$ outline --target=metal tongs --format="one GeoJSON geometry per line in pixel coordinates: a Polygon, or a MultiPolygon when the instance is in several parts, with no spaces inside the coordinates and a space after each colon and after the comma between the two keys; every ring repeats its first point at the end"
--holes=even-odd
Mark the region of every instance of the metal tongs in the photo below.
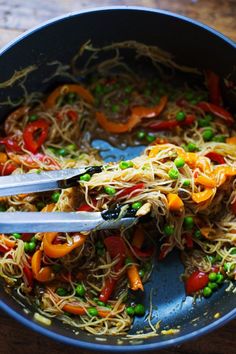
{"type": "MultiPolygon", "coordinates": [[[[115,209],[102,212],[0,212],[0,233],[8,233],[21,232],[30,233],[55,231],[60,232],[73,232],[107,229],[114,229],[129,226],[137,221],[133,214],[128,211],[120,218],[120,213],[121,209],[118,207],[115,209]]],[[[7,196],[25,193],[34,193],[59,189],[63,189],[78,185],[80,182],[80,176],[86,173],[92,174],[99,173],[103,170],[103,166],[95,166],[93,167],[83,167],[75,169],[58,170],[45,172],[13,175],[0,177],[0,196],[7,196]]]]}

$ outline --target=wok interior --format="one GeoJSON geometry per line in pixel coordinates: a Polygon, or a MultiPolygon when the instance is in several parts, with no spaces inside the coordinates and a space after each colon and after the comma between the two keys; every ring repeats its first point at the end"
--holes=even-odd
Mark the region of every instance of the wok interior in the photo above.
{"type": "MultiPolygon", "coordinates": [[[[146,11],[117,9],[94,12],[71,16],[44,27],[18,42],[0,55],[0,65],[5,68],[0,72],[0,82],[7,80],[12,76],[13,72],[31,65],[36,65],[37,69],[30,74],[25,83],[28,92],[39,91],[46,92],[54,86],[66,81],[59,75],[49,82],[45,80],[55,69],[50,63],[57,61],[68,64],[75,53],[89,38],[95,46],[100,46],[117,41],[122,41],[130,39],[158,46],[173,54],[179,63],[203,69],[209,67],[224,76],[231,74],[231,79],[235,74],[232,69],[235,62],[235,48],[221,38],[196,25],[165,14],[146,11]],[[215,61],[216,57],[221,59],[215,61]]],[[[150,300],[150,291],[153,287],[153,294],[152,298],[154,323],[161,319],[161,329],[177,328],[181,331],[171,336],[161,335],[157,337],[133,341],[116,337],[102,337],[98,338],[80,330],[79,335],[74,333],[71,328],[63,325],[55,319],[49,330],[65,336],[87,342],[111,345],[143,344],[161,342],[172,340],[203,328],[218,320],[214,316],[218,313],[223,316],[231,312],[235,307],[234,293],[225,292],[224,286],[209,299],[199,300],[193,305],[193,299],[189,297],[185,298],[184,284],[179,280],[184,267],[179,258],[178,252],[173,252],[163,262],[156,264],[151,278],[145,286],[145,292],[142,298],[146,308],[149,308],[150,300]]],[[[23,90],[17,84],[0,91],[0,99],[2,103],[8,95],[14,101],[20,98],[23,90]]],[[[33,313],[26,314],[20,305],[0,288],[1,299],[13,309],[24,316],[31,318],[33,313]]],[[[130,333],[134,333],[147,325],[147,321],[136,318],[130,333]]],[[[115,151],[116,155],[122,154],[123,158],[130,158],[140,152],[128,147],[125,151],[115,151]]],[[[1,108],[0,119],[3,120],[11,108],[4,104],[1,108]]],[[[99,148],[110,148],[106,142],[99,141],[99,148]]],[[[113,151],[108,151],[108,155],[113,153],[113,151]]]]}

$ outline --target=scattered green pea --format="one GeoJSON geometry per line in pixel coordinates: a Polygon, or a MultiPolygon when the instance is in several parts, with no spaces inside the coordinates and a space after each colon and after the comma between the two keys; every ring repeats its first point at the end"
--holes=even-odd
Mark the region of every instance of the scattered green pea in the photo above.
{"type": "Polygon", "coordinates": [[[185,229],[192,229],[194,225],[194,221],[192,216],[188,216],[184,217],[184,225],[185,229]]]}
{"type": "Polygon", "coordinates": [[[23,236],[19,233],[13,233],[12,235],[15,239],[19,239],[23,236]]]}
{"type": "Polygon", "coordinates": [[[98,306],[103,306],[104,308],[105,304],[103,301],[98,300],[97,303],[98,306]]]}
{"type": "Polygon", "coordinates": [[[115,113],[119,112],[120,108],[119,105],[114,105],[114,103],[111,107],[112,112],[115,113]]]}
{"type": "Polygon", "coordinates": [[[67,151],[72,152],[77,150],[77,145],[75,144],[70,144],[66,146],[67,151]]]}
{"type": "Polygon", "coordinates": [[[218,288],[218,284],[214,282],[209,282],[207,286],[213,291],[216,291],[218,288]]]}
{"type": "Polygon", "coordinates": [[[217,276],[216,283],[218,284],[222,284],[224,280],[224,276],[220,273],[218,273],[217,276]]]}
{"type": "Polygon", "coordinates": [[[60,197],[60,192],[54,192],[51,197],[52,201],[55,203],[57,203],[60,197]]]}
{"type": "Polygon", "coordinates": [[[210,124],[211,123],[207,120],[203,118],[199,118],[201,119],[198,119],[198,127],[208,127],[210,124]]]}
{"type": "Polygon", "coordinates": [[[176,115],[176,120],[180,122],[181,121],[183,121],[186,117],[186,116],[185,112],[181,111],[179,111],[176,115]]]}
{"type": "Polygon", "coordinates": [[[208,275],[210,281],[215,282],[217,279],[217,274],[218,273],[213,272],[209,273],[209,277],[208,275]]]}
{"type": "Polygon", "coordinates": [[[130,306],[126,308],[126,313],[130,316],[134,316],[135,312],[134,308],[130,306]]]}
{"type": "Polygon", "coordinates": [[[133,166],[133,162],[131,161],[122,161],[119,163],[119,167],[123,170],[128,168],[132,168],[133,166]]]}
{"type": "Polygon", "coordinates": [[[127,86],[126,86],[124,90],[126,94],[127,93],[131,93],[133,89],[134,88],[130,85],[129,85],[127,86]]]}
{"type": "Polygon", "coordinates": [[[154,135],[148,134],[147,133],[146,139],[149,143],[153,142],[156,138],[154,135]]]}
{"type": "Polygon", "coordinates": [[[193,152],[197,150],[197,147],[195,143],[190,142],[189,144],[188,142],[187,148],[189,152],[193,152]]]}
{"type": "Polygon", "coordinates": [[[33,252],[34,251],[36,247],[36,243],[32,241],[31,240],[28,244],[28,246],[29,252],[33,252]]]}
{"type": "Polygon", "coordinates": [[[66,100],[68,104],[73,104],[75,101],[77,97],[77,94],[74,92],[69,92],[66,96],[66,100]]]}
{"type": "Polygon", "coordinates": [[[179,175],[179,174],[178,170],[172,168],[172,169],[169,170],[168,174],[171,179],[178,179],[179,175]]]}
{"type": "Polygon", "coordinates": [[[225,272],[229,273],[230,272],[233,270],[234,270],[235,267],[234,264],[227,262],[224,263],[224,268],[225,272]]]}
{"type": "Polygon", "coordinates": [[[90,181],[91,177],[91,175],[87,173],[80,176],[80,181],[86,182],[90,181]]]}
{"type": "Polygon", "coordinates": [[[29,121],[32,122],[36,121],[38,118],[39,117],[35,114],[33,114],[29,116],[29,121]]]}
{"type": "Polygon", "coordinates": [[[139,275],[142,279],[144,277],[145,273],[146,272],[142,269],[140,269],[139,271],[139,275]]]}
{"type": "Polygon", "coordinates": [[[104,87],[99,84],[97,84],[95,88],[95,93],[99,95],[103,93],[104,91],[104,87]]]}
{"type": "Polygon", "coordinates": [[[59,287],[59,289],[58,287],[56,291],[57,295],[62,296],[66,296],[67,294],[67,290],[65,288],[59,287]]]}
{"type": "Polygon", "coordinates": [[[98,315],[98,310],[96,308],[92,307],[89,307],[91,308],[87,308],[89,309],[87,310],[89,315],[93,317],[98,315]]]}
{"type": "Polygon", "coordinates": [[[205,129],[202,133],[202,136],[204,140],[204,141],[208,141],[212,140],[212,139],[214,135],[213,130],[210,128],[205,129]]]}
{"type": "Polygon", "coordinates": [[[134,202],[131,207],[133,207],[131,208],[137,210],[141,208],[143,204],[142,202],[136,201],[138,202],[134,202]]]}
{"type": "Polygon", "coordinates": [[[81,284],[77,284],[76,289],[75,287],[75,292],[77,296],[82,297],[85,295],[85,289],[83,285],[81,284]]]}
{"type": "Polygon", "coordinates": [[[194,235],[197,239],[201,239],[202,237],[201,231],[198,229],[196,231],[195,229],[194,235]]]}
{"type": "Polygon", "coordinates": [[[217,135],[219,136],[214,136],[212,139],[212,141],[216,142],[220,142],[224,143],[226,139],[226,137],[222,135],[217,135]]]}
{"type": "Polygon", "coordinates": [[[140,140],[144,139],[146,136],[146,132],[144,131],[138,131],[137,134],[137,138],[140,140]]]}
{"type": "Polygon", "coordinates": [[[36,203],[36,206],[38,210],[41,210],[45,207],[45,203],[41,201],[40,201],[36,203]]]}
{"type": "Polygon", "coordinates": [[[164,225],[163,230],[163,231],[166,236],[170,236],[173,235],[174,231],[174,226],[172,225],[166,225],[168,224],[164,225]]]}
{"type": "Polygon", "coordinates": [[[129,265],[132,264],[132,259],[129,257],[128,256],[125,260],[125,265],[129,265]]]}
{"type": "Polygon", "coordinates": [[[211,296],[212,295],[212,291],[210,287],[206,286],[203,290],[203,296],[206,297],[206,298],[211,296]]]}
{"type": "Polygon", "coordinates": [[[185,187],[189,187],[191,183],[192,182],[188,179],[187,179],[183,181],[183,186],[185,187]]]}
{"type": "Polygon", "coordinates": [[[29,243],[28,242],[24,242],[24,250],[25,252],[29,252],[29,243]]]}
{"type": "Polygon", "coordinates": [[[215,258],[215,262],[218,262],[216,261],[221,262],[222,261],[222,257],[218,254],[216,254],[215,258]]]}
{"type": "Polygon", "coordinates": [[[194,99],[194,93],[191,91],[190,91],[186,93],[185,96],[185,97],[188,101],[194,99]]]}
{"type": "Polygon", "coordinates": [[[125,105],[128,105],[129,103],[129,99],[127,98],[126,97],[123,101],[124,106],[125,105]]]}
{"type": "Polygon", "coordinates": [[[137,316],[143,316],[145,313],[145,309],[143,305],[141,304],[137,304],[134,308],[134,314],[137,316]]]}
{"type": "Polygon", "coordinates": [[[105,185],[104,190],[108,195],[112,196],[116,194],[116,192],[115,188],[114,188],[110,186],[106,186],[105,185]]]}
{"type": "Polygon", "coordinates": [[[63,148],[59,148],[61,149],[58,149],[56,153],[60,156],[64,157],[68,155],[68,153],[67,149],[63,148]]]}
{"type": "Polygon", "coordinates": [[[175,166],[178,168],[182,168],[185,164],[185,160],[181,157],[177,157],[174,161],[175,166]]]}

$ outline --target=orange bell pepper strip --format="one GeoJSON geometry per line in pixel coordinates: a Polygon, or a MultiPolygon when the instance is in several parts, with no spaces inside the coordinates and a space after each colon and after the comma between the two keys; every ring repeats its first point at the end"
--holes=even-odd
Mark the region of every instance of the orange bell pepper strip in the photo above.
{"type": "Polygon", "coordinates": [[[226,181],[227,177],[231,177],[236,175],[236,168],[234,168],[230,166],[217,166],[212,173],[212,174],[217,182],[217,187],[221,186],[226,181]]]}
{"type": "Polygon", "coordinates": [[[50,203],[52,204],[48,204],[40,211],[43,212],[52,212],[55,206],[55,203],[50,203]]]}
{"type": "Polygon", "coordinates": [[[8,160],[7,154],[6,154],[2,152],[0,152],[0,163],[3,164],[8,160]]]}
{"type": "MultiPolygon", "coordinates": [[[[67,312],[73,314],[81,316],[86,315],[87,313],[85,308],[75,302],[71,302],[64,305],[62,309],[67,312]]],[[[98,316],[103,317],[101,318],[106,318],[107,316],[112,314],[113,313],[109,310],[99,310],[97,307],[98,312],[98,316]]]]}
{"type": "Polygon", "coordinates": [[[181,211],[183,208],[184,204],[182,200],[177,194],[173,193],[169,193],[167,196],[169,210],[172,211],[181,211]]]}
{"type": "MultiPolygon", "coordinates": [[[[128,266],[127,270],[127,274],[129,281],[130,288],[134,291],[140,290],[144,290],[141,278],[140,277],[138,267],[136,264],[132,264],[128,266]]],[[[140,226],[140,228],[135,229],[135,232],[134,237],[131,244],[139,250],[141,248],[144,241],[144,235],[143,231],[140,226]]],[[[126,248],[126,253],[129,258],[134,262],[134,258],[129,249],[126,248]]]]}
{"type": "Polygon", "coordinates": [[[74,249],[82,245],[85,241],[87,236],[81,234],[77,235],[73,238],[73,243],[69,244],[68,243],[62,244],[53,244],[53,242],[57,236],[59,234],[55,232],[48,232],[50,233],[45,233],[43,239],[43,249],[46,255],[51,258],[59,258],[63,257],[68,254],[74,249]]]}
{"type": "Polygon", "coordinates": [[[208,200],[213,196],[215,192],[214,189],[210,188],[206,188],[204,191],[195,193],[192,193],[192,199],[196,204],[197,202],[197,204],[208,200]]]}
{"type": "Polygon", "coordinates": [[[141,248],[144,242],[145,237],[144,234],[143,228],[141,226],[137,226],[135,229],[132,241],[132,246],[134,246],[138,248],[138,249],[142,249],[141,248]]]}
{"type": "Polygon", "coordinates": [[[82,86],[77,84],[66,84],[58,87],[49,95],[45,103],[45,107],[49,109],[49,108],[53,108],[56,105],[58,97],[62,96],[60,95],[65,95],[71,92],[75,93],[82,97],[85,101],[93,105],[94,99],[91,93],[86,89],[82,86]]]}
{"type": "Polygon", "coordinates": [[[158,116],[164,109],[167,103],[167,96],[163,96],[160,101],[159,104],[153,107],[146,107],[138,106],[131,109],[131,115],[130,115],[125,123],[117,123],[112,121],[107,118],[103,112],[96,112],[96,118],[101,127],[106,131],[112,133],[119,133],[117,134],[128,132],[130,131],[137,125],[141,122],[142,118],[152,118],[158,116]]]}
{"type": "Polygon", "coordinates": [[[199,176],[194,180],[196,184],[200,184],[204,186],[209,188],[213,188],[216,187],[217,184],[215,180],[211,177],[205,176],[201,176],[201,175],[199,176]]]}
{"type": "Polygon", "coordinates": [[[4,235],[2,233],[0,236],[0,241],[2,241],[4,245],[8,247],[9,249],[14,248],[14,247],[16,243],[15,241],[10,239],[4,235]]]}
{"type": "Polygon", "coordinates": [[[53,268],[49,266],[43,267],[41,269],[41,261],[43,252],[41,250],[37,250],[33,255],[31,260],[31,264],[33,275],[36,280],[40,282],[47,282],[53,280],[55,275],[54,274],[52,269],[53,268]]]}
{"type": "Polygon", "coordinates": [[[236,145],[236,137],[235,136],[233,137],[226,138],[226,143],[229,144],[236,145]]]}

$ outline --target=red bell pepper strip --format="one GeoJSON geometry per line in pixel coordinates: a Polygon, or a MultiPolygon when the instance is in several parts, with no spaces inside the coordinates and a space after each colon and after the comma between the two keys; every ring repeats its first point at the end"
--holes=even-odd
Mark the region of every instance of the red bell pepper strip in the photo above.
{"type": "MultiPolygon", "coordinates": [[[[75,209],[78,211],[84,211],[89,212],[94,210],[90,205],[86,204],[82,204],[79,208],[75,209]]],[[[92,203],[95,207],[97,202],[97,201],[96,199],[92,199],[92,203]]]]}
{"type": "Polygon", "coordinates": [[[230,125],[233,123],[234,123],[234,119],[231,113],[226,110],[223,108],[212,103],[211,103],[203,101],[197,104],[197,106],[207,113],[211,113],[220,118],[224,119],[226,123],[230,125]]]}
{"type": "Polygon", "coordinates": [[[211,161],[216,162],[220,164],[225,164],[225,161],[224,156],[223,156],[220,154],[216,152],[212,152],[214,151],[207,153],[205,156],[209,158],[210,158],[211,161]]]}
{"type": "Polygon", "coordinates": [[[6,145],[5,146],[9,151],[16,152],[21,152],[22,150],[18,143],[13,137],[10,136],[0,139],[0,144],[6,145]]]}
{"type": "Polygon", "coordinates": [[[67,116],[74,122],[76,122],[78,119],[78,113],[76,111],[72,110],[68,110],[66,113],[67,116]]]}
{"type": "Polygon", "coordinates": [[[28,287],[32,288],[33,286],[33,275],[32,271],[28,266],[24,266],[23,269],[23,276],[27,287],[28,287]]]}
{"type": "MultiPolygon", "coordinates": [[[[111,237],[107,237],[104,241],[105,247],[106,245],[107,250],[111,257],[111,259],[118,257],[119,260],[114,267],[115,272],[119,272],[119,270],[123,267],[126,256],[126,249],[125,244],[123,240],[120,236],[109,236],[111,237]]],[[[105,282],[104,286],[100,294],[99,299],[104,302],[107,302],[111,295],[118,281],[118,279],[112,278],[107,278],[105,282]]]]}
{"type": "Polygon", "coordinates": [[[205,73],[206,81],[209,93],[210,102],[216,105],[220,105],[222,104],[222,100],[220,86],[220,80],[219,76],[212,71],[210,70],[206,70],[205,73]]]}
{"type": "Polygon", "coordinates": [[[44,119],[39,119],[35,121],[28,124],[25,128],[23,132],[23,137],[26,149],[30,151],[34,154],[36,153],[41,146],[45,141],[48,135],[48,133],[49,123],[44,119]],[[38,136],[35,135],[38,133],[38,136]]]}
{"type": "Polygon", "coordinates": [[[2,176],[6,176],[12,174],[13,170],[14,172],[17,167],[14,163],[10,162],[5,165],[6,164],[0,164],[0,175],[2,176]]]}
{"type": "Polygon", "coordinates": [[[145,250],[142,250],[135,246],[132,246],[132,247],[134,251],[137,256],[143,258],[141,257],[145,258],[150,257],[152,256],[154,252],[154,248],[149,248],[145,250]]]}
{"type": "Polygon", "coordinates": [[[151,124],[147,127],[155,131],[171,130],[179,125],[180,127],[193,124],[196,119],[194,115],[190,115],[190,113],[184,120],[180,122],[176,120],[163,121],[159,121],[151,124]]]}
{"type": "Polygon", "coordinates": [[[190,295],[202,289],[208,284],[209,280],[208,274],[201,271],[194,271],[196,272],[192,273],[186,281],[185,283],[185,287],[187,295],[190,295]]]}
{"type": "Polygon", "coordinates": [[[184,234],[186,235],[184,236],[186,248],[191,249],[189,248],[193,248],[193,242],[192,235],[190,233],[186,233],[188,234],[184,234]]]}
{"type": "Polygon", "coordinates": [[[139,183],[134,186],[123,189],[122,191],[117,193],[117,198],[119,199],[124,197],[127,196],[133,197],[141,193],[139,192],[144,189],[145,184],[143,183],[139,183]]]}
{"type": "Polygon", "coordinates": [[[6,252],[10,251],[11,247],[10,249],[8,246],[0,244],[0,253],[8,253],[6,252]]]}

